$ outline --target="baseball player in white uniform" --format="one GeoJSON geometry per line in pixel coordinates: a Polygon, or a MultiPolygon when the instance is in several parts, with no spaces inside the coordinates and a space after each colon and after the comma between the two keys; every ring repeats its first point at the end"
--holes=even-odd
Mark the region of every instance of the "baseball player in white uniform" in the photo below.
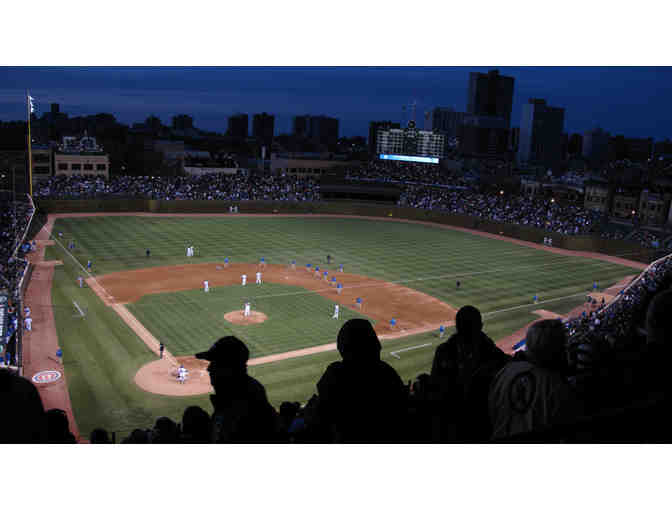
{"type": "Polygon", "coordinates": [[[32,329],[32,318],[30,317],[26,317],[24,320],[24,324],[25,328],[27,331],[31,331],[32,329]]]}
{"type": "Polygon", "coordinates": [[[203,283],[205,292],[209,292],[209,281],[207,280],[206,279],[203,283]]]}
{"type": "Polygon", "coordinates": [[[334,311],[332,318],[333,319],[338,319],[339,317],[339,305],[337,304],[335,304],[334,311]]]}
{"type": "Polygon", "coordinates": [[[186,380],[187,370],[182,364],[178,369],[178,381],[180,384],[184,384],[186,380]]]}
{"type": "Polygon", "coordinates": [[[191,256],[191,247],[187,247],[186,250],[186,256],[189,257],[191,256]]]}
{"type": "Polygon", "coordinates": [[[251,306],[249,301],[245,303],[244,308],[244,317],[249,317],[251,314],[251,306]]]}
{"type": "Polygon", "coordinates": [[[245,274],[241,275],[242,282],[242,286],[245,286],[246,284],[247,276],[248,275],[245,274]]]}
{"type": "Polygon", "coordinates": [[[262,282],[262,273],[260,272],[256,272],[256,284],[261,284],[262,282]]]}

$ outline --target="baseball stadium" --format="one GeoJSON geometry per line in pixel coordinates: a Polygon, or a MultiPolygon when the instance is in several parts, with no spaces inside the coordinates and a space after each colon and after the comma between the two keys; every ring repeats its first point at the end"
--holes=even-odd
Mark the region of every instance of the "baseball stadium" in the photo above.
{"type": "Polygon", "coordinates": [[[15,443],[316,443],[669,442],[666,367],[672,298],[672,183],[663,180],[638,194],[619,188],[602,189],[585,175],[554,182],[550,173],[536,181],[524,173],[501,182],[492,175],[514,173],[507,163],[483,163],[467,168],[456,151],[450,161],[432,157],[385,154],[356,160],[272,158],[271,167],[262,162],[206,155],[200,166],[168,169],[146,176],[109,172],[109,162],[93,137],[64,137],[63,146],[31,149],[32,98],[28,95],[28,150],[2,154],[0,225],[0,386],[12,413],[1,421],[1,437],[15,443]]]}
{"type": "Polygon", "coordinates": [[[19,310],[28,307],[33,320],[30,331],[23,331],[20,365],[23,375],[34,382],[46,407],[65,410],[72,433],[80,441],[90,441],[92,431],[103,428],[119,441],[165,417],[179,424],[186,407],[210,408],[211,385],[207,361],[194,358],[220,338],[234,335],[249,348],[248,374],[264,386],[269,403],[277,410],[289,402],[301,409],[319,393],[316,386],[326,368],[342,358],[336,342],[341,328],[352,319],[364,319],[372,324],[381,346],[380,359],[396,371],[409,392],[421,393],[418,376],[431,373],[438,346],[456,333],[456,313],[468,304],[480,310],[484,332],[510,357],[524,340],[528,326],[543,319],[574,320],[567,344],[600,315],[604,324],[614,320],[613,310],[652,270],[662,278],[669,259],[634,244],[585,236],[553,235],[552,247],[544,230],[395,205],[345,201],[280,202],[276,201],[169,201],[102,199],[39,200],[26,206],[27,227],[19,234],[29,248],[19,310]],[[251,304],[249,317],[243,313],[245,303],[251,304]]]}

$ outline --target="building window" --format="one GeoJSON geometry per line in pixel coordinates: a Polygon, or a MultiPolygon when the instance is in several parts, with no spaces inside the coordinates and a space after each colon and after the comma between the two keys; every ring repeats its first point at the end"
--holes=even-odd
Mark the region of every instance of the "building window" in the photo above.
{"type": "Polygon", "coordinates": [[[81,170],[81,164],[77,164],[73,163],[72,165],[71,163],[71,170],[81,170]]]}
{"type": "Polygon", "coordinates": [[[58,169],[61,170],[67,170],[68,168],[68,164],[66,163],[59,163],[58,165],[58,169]]]}
{"type": "Polygon", "coordinates": [[[84,170],[93,170],[93,164],[84,164],[84,170]]]}
{"type": "Polygon", "coordinates": [[[97,164],[96,167],[97,170],[100,170],[105,171],[106,169],[106,165],[104,164],[97,164]]]}

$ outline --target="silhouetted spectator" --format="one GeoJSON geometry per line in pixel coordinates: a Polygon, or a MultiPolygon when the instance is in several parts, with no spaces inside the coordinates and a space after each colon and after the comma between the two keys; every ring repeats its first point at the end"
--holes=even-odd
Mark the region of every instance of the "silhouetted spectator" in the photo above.
{"type": "Polygon", "coordinates": [[[487,411],[487,393],[492,378],[511,358],[498,348],[493,341],[482,330],[483,326],[481,314],[477,308],[468,305],[461,308],[456,315],[456,332],[445,342],[437,347],[431,371],[431,383],[437,410],[436,414],[439,422],[435,427],[435,441],[448,441],[456,439],[463,441],[478,441],[485,440],[489,434],[489,421],[487,411]],[[450,428],[457,426],[458,438],[452,437],[456,432],[450,428]]]}
{"type": "Polygon", "coordinates": [[[210,443],[210,422],[211,418],[209,414],[199,406],[189,406],[184,411],[182,419],[182,429],[181,438],[183,443],[210,443]]]}
{"type": "Polygon", "coordinates": [[[407,393],[401,378],[391,366],[380,359],[381,346],[377,336],[370,323],[362,319],[351,319],[344,324],[337,336],[337,348],[343,359],[329,365],[317,385],[318,393],[318,415],[320,424],[328,430],[328,439],[334,442],[381,443],[404,442],[403,432],[406,426],[407,393]]]}
{"type": "Polygon", "coordinates": [[[0,421],[0,443],[44,443],[47,439],[47,425],[43,405],[37,390],[31,382],[8,369],[0,368],[0,407],[3,411],[0,421]]]}
{"type": "Polygon", "coordinates": [[[109,444],[111,443],[108,432],[104,429],[98,428],[91,432],[90,439],[90,444],[109,444]]]}
{"type": "Polygon", "coordinates": [[[77,442],[74,436],[70,431],[68,418],[66,412],[60,409],[51,409],[46,412],[48,435],[47,443],[64,444],[73,444],[77,442]]]}
{"type": "Polygon", "coordinates": [[[283,435],[288,439],[289,430],[295,419],[299,411],[301,406],[298,402],[283,402],[280,406],[279,411],[279,415],[280,427],[283,435]]]}
{"type": "Polygon", "coordinates": [[[581,403],[567,381],[565,375],[567,364],[565,344],[566,340],[566,332],[561,320],[543,320],[533,324],[527,332],[525,361],[519,358],[509,363],[497,374],[490,389],[489,404],[493,430],[493,439],[502,439],[513,435],[526,433],[552,425],[572,422],[582,414],[583,410],[581,403]]]}
{"type": "Polygon", "coordinates": [[[178,426],[174,421],[167,417],[159,417],[157,420],[151,434],[151,442],[155,444],[174,444],[179,442],[178,431],[178,426]]]}
{"type": "Polygon", "coordinates": [[[128,437],[121,441],[122,444],[151,444],[151,435],[149,430],[138,429],[134,429],[128,437]]]}
{"type": "Polygon", "coordinates": [[[217,340],[208,351],[197,353],[196,358],[210,361],[208,370],[215,395],[210,396],[214,409],[212,420],[212,441],[219,443],[261,443],[272,442],[277,439],[277,417],[275,411],[268,401],[263,385],[247,374],[247,362],[249,358],[249,351],[243,342],[232,335],[217,340]]]}

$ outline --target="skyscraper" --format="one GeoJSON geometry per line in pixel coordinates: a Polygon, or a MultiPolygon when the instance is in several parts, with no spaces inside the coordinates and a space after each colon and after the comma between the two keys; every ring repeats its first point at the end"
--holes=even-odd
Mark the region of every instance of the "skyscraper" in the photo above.
{"type": "Polygon", "coordinates": [[[609,144],[610,134],[598,127],[598,128],[584,133],[583,140],[583,145],[582,149],[583,153],[583,157],[587,159],[592,165],[599,165],[604,163],[608,160],[609,144]]]}
{"type": "Polygon", "coordinates": [[[311,116],[305,115],[303,116],[295,116],[293,120],[293,133],[295,136],[306,137],[309,135],[310,117],[311,116]]]}
{"type": "Polygon", "coordinates": [[[232,137],[242,139],[247,138],[248,134],[248,127],[249,121],[248,114],[240,113],[229,117],[228,122],[228,129],[227,134],[232,137]]]}
{"type": "Polygon", "coordinates": [[[449,137],[453,137],[457,136],[460,125],[463,123],[465,114],[464,112],[456,112],[453,108],[436,107],[432,110],[431,127],[432,130],[439,131],[449,137]]]}
{"type": "Polygon", "coordinates": [[[518,160],[520,164],[537,163],[550,167],[555,166],[563,160],[562,147],[562,141],[564,126],[564,108],[552,107],[547,105],[544,99],[530,99],[528,103],[523,105],[521,118],[518,160]]]}
{"type": "Polygon", "coordinates": [[[467,113],[471,115],[494,117],[500,117],[505,119],[505,127],[509,128],[513,102],[514,78],[500,75],[498,70],[491,70],[487,74],[475,72],[470,73],[467,107],[467,113]]]}
{"type": "Polygon", "coordinates": [[[263,112],[264,113],[254,115],[253,120],[253,136],[262,142],[266,146],[270,147],[272,143],[274,134],[274,116],[263,112]]]}
{"type": "Polygon", "coordinates": [[[338,142],[339,130],[339,120],[337,119],[321,115],[319,116],[311,116],[309,126],[309,136],[315,141],[324,145],[331,145],[338,142]]]}

